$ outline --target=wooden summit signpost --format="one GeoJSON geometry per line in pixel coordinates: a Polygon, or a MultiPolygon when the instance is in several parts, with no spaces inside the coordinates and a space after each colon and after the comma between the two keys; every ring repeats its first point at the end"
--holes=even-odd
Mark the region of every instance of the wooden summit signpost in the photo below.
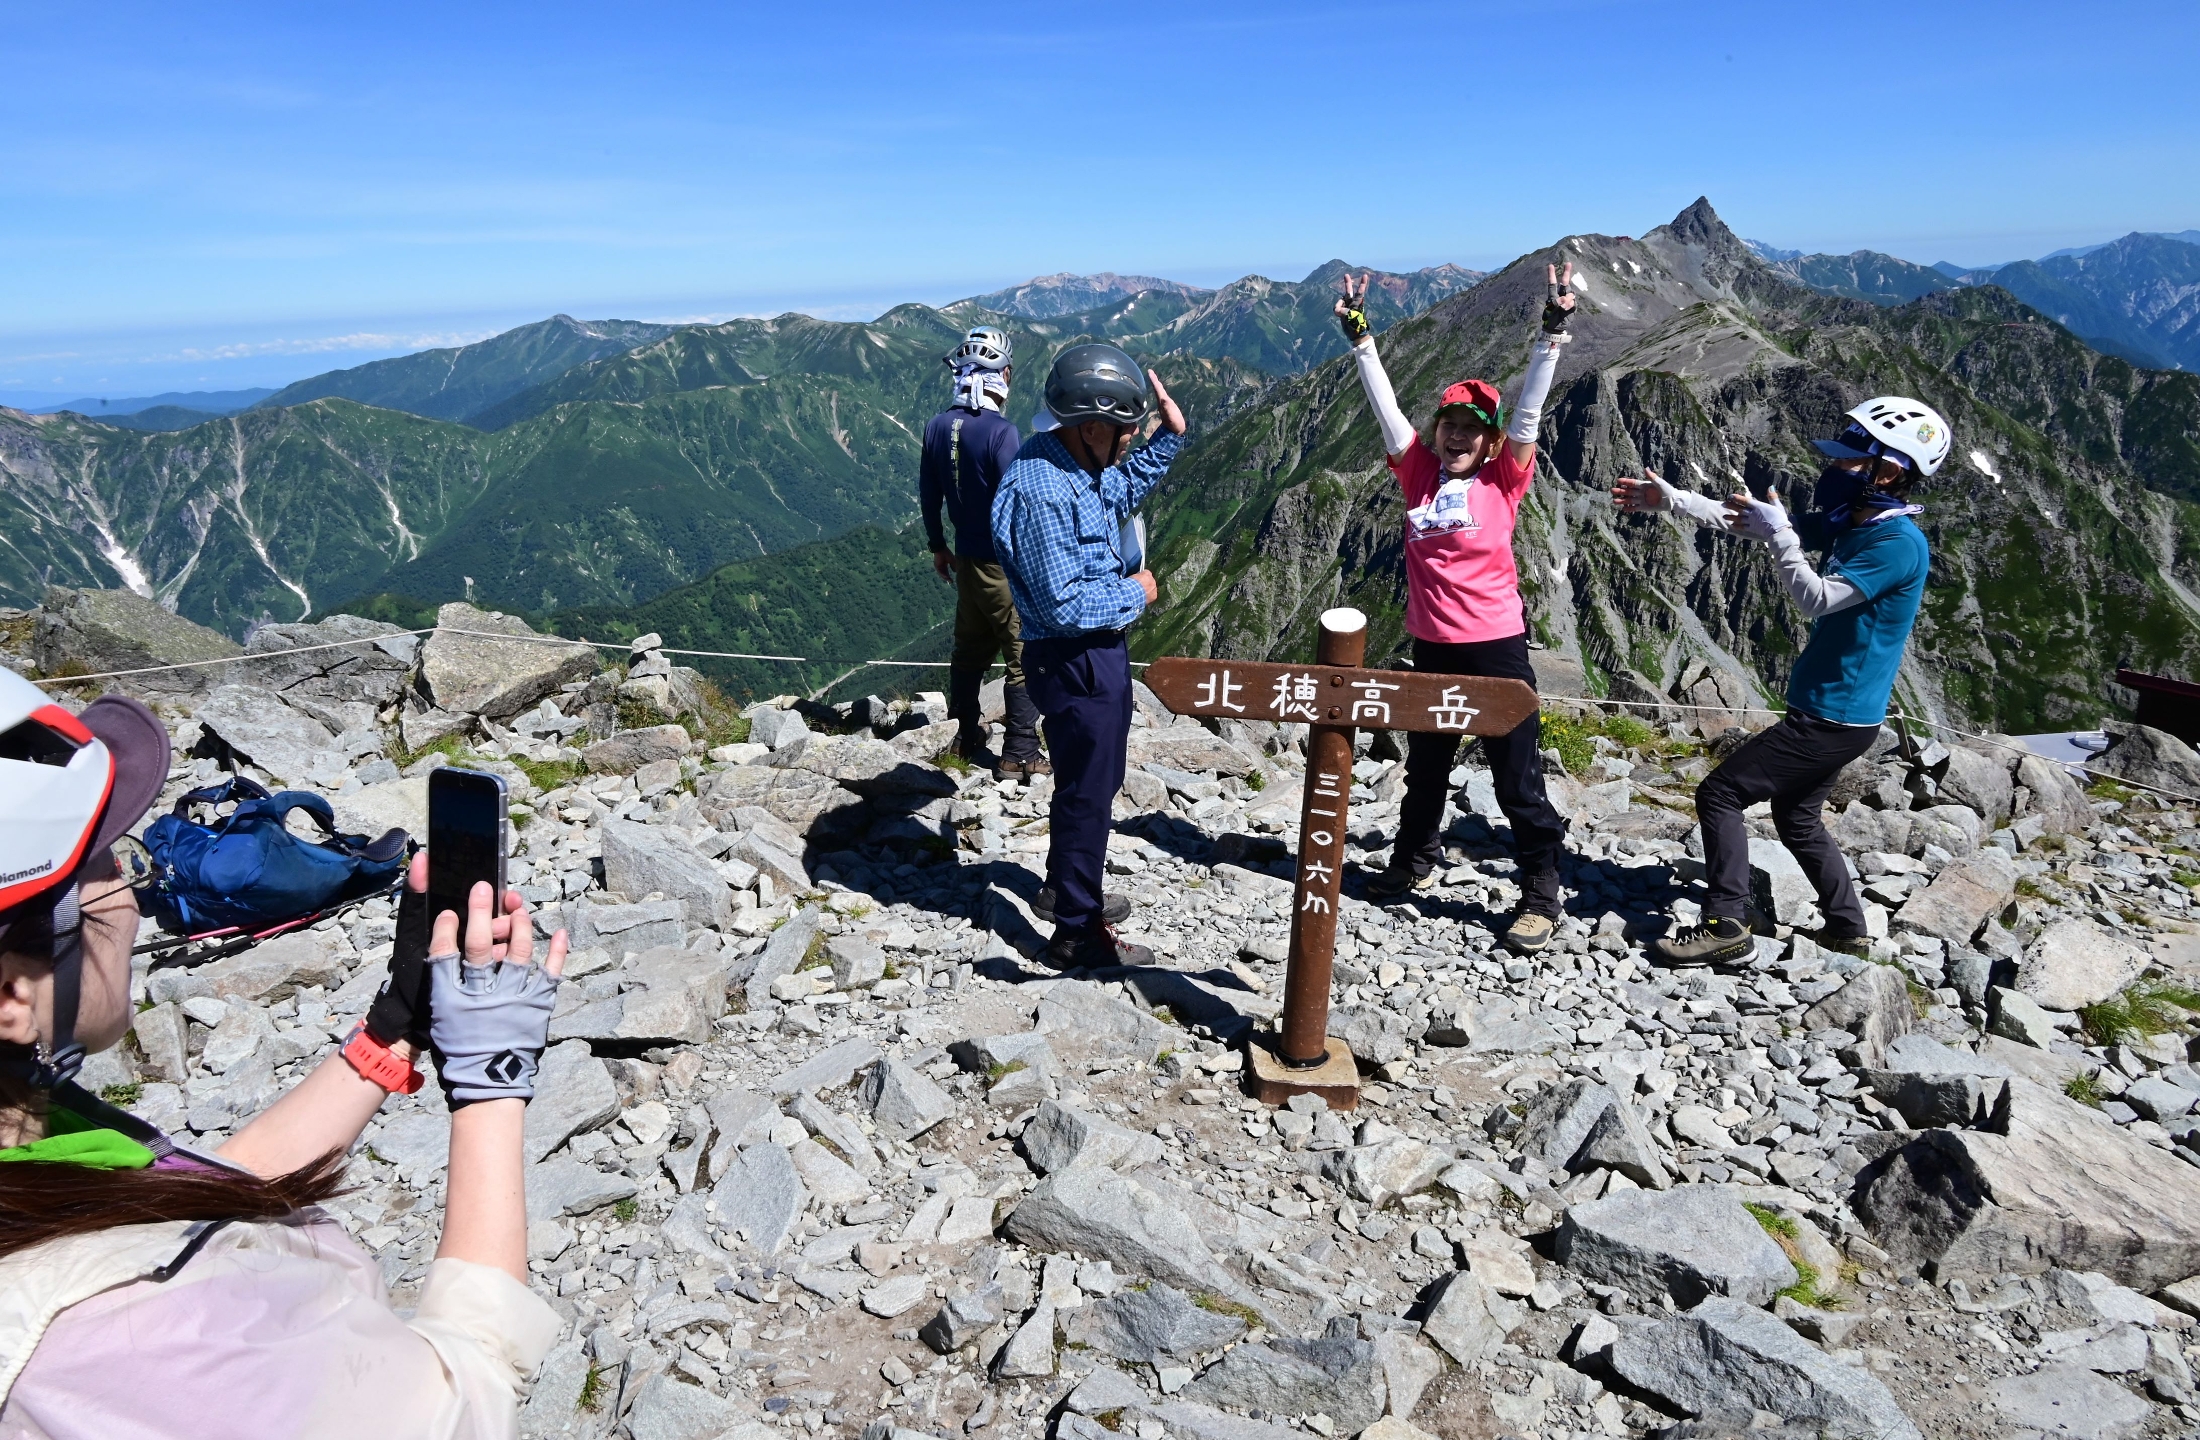
{"type": "Polygon", "coordinates": [[[1172,712],[1194,716],[1304,723],[1310,726],[1281,1032],[1255,1036],[1247,1049],[1256,1099],[1279,1106],[1298,1093],[1318,1094],[1334,1109],[1354,1109],[1359,1096],[1356,1061],[1345,1043],[1326,1034],[1355,731],[1364,728],[1484,735],[1508,733],[1539,708],[1537,692],[1524,681],[1364,669],[1367,619],[1357,609],[1339,608],[1322,613],[1316,663],[1304,665],[1166,657],[1149,666],[1143,680],[1172,712]]]}

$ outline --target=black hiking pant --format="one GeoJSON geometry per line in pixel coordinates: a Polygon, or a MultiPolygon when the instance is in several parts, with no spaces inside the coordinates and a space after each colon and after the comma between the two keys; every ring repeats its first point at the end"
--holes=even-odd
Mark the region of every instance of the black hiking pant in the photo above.
{"type": "Polygon", "coordinates": [[[1777,832],[1815,888],[1829,934],[1846,938],[1864,936],[1867,924],[1840,849],[1823,824],[1820,811],[1842,767],[1869,751],[1880,731],[1877,726],[1846,726],[1791,710],[1780,721],[1744,743],[1698,786],[1695,799],[1704,842],[1709,895],[1703,907],[1704,917],[1743,921],[1751,886],[1744,809],[1760,801],[1769,801],[1777,832]]]}
{"type": "MultiPolygon", "coordinates": [[[[1548,798],[1541,755],[1539,714],[1532,714],[1507,735],[1480,737],[1497,800],[1513,831],[1524,910],[1556,919],[1560,914],[1559,860],[1568,826],[1548,798]]],[[[1461,737],[1457,733],[1409,732],[1405,770],[1406,784],[1391,864],[1424,875],[1441,859],[1440,833],[1449,780],[1461,737]]],[[[1414,639],[1413,666],[1418,673],[1519,679],[1535,687],[1537,681],[1524,634],[1494,641],[1453,644],[1414,639]]]]}

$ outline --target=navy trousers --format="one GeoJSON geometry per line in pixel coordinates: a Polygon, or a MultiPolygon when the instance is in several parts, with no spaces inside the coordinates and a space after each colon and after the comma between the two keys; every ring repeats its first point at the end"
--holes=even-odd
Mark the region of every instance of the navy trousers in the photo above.
{"type": "Polygon", "coordinates": [[[1028,693],[1041,715],[1053,772],[1047,881],[1054,888],[1058,932],[1100,925],[1107,840],[1112,828],[1112,804],[1125,778],[1127,739],[1134,709],[1127,644],[1121,632],[1101,632],[1074,637],[1025,639],[1022,655],[1028,693]]]}

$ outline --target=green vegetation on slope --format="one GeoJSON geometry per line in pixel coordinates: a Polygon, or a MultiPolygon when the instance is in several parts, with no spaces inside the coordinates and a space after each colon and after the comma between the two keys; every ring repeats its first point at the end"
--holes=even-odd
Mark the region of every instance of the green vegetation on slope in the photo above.
{"type": "MultiPolygon", "coordinates": [[[[892,533],[867,525],[830,540],[723,567],[705,579],[638,605],[586,607],[559,611],[549,621],[556,634],[619,642],[655,630],[672,648],[813,657],[804,665],[684,657],[736,699],[813,691],[841,677],[857,662],[881,658],[944,660],[949,650],[956,589],[936,577],[919,528],[892,533]]],[[[907,691],[944,688],[944,670],[886,670],[849,677],[848,684],[863,690],[907,691]]]]}

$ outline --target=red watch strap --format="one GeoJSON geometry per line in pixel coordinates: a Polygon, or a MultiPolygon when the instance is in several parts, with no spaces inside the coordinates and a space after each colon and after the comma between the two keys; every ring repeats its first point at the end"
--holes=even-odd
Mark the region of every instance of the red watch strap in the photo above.
{"type": "Polygon", "coordinates": [[[413,1094],[423,1087],[424,1076],[407,1056],[400,1055],[374,1038],[362,1023],[353,1030],[341,1053],[360,1075],[393,1093],[413,1094]]]}

